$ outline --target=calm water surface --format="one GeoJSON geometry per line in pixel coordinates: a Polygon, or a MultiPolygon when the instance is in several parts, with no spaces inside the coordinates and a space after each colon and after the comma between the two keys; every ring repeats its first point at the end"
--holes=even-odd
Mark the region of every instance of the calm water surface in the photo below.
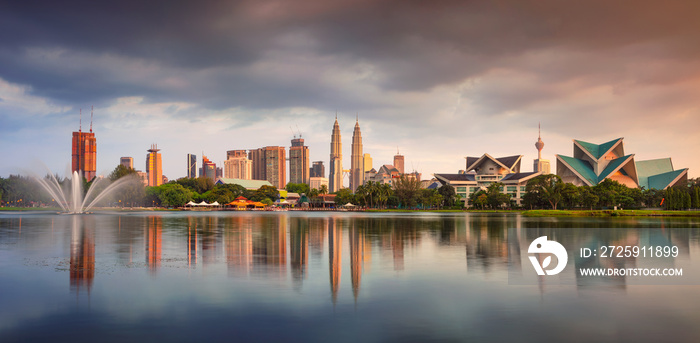
{"type": "Polygon", "coordinates": [[[553,341],[700,341],[700,279],[692,278],[696,285],[638,286],[623,278],[556,284],[509,285],[509,273],[526,268],[524,255],[531,240],[544,234],[555,238],[567,247],[595,242],[638,245],[648,241],[664,241],[679,247],[680,255],[670,263],[684,268],[686,275],[700,275],[699,219],[657,218],[527,218],[512,214],[393,214],[266,212],[180,212],[162,213],[97,214],[81,216],[17,213],[0,213],[0,342],[29,341],[246,341],[502,341],[534,342],[553,341]]]}

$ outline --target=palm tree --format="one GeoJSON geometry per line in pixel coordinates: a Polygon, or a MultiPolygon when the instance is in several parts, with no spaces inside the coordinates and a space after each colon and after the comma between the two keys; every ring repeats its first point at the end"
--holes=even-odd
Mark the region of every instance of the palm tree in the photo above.
{"type": "Polygon", "coordinates": [[[322,184],[319,190],[319,193],[323,195],[328,194],[328,187],[324,184],[323,186],[322,184]]]}

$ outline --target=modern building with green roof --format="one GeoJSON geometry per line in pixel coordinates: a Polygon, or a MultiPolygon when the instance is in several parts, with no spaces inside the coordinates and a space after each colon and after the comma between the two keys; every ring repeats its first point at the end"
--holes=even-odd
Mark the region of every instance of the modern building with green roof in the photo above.
{"type": "Polygon", "coordinates": [[[643,161],[635,161],[634,154],[624,155],[623,138],[618,138],[602,144],[595,144],[578,140],[573,140],[574,146],[573,157],[557,155],[557,174],[565,182],[580,186],[585,185],[594,186],[606,179],[612,179],[631,188],[662,189],[687,183],[687,168],[674,170],[672,165],[671,158],[666,158],[643,161]]]}

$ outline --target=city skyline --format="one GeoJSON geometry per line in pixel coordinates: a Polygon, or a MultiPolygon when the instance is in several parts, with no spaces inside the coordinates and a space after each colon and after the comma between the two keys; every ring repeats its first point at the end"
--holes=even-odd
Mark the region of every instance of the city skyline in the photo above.
{"type": "MultiPolygon", "coordinates": [[[[342,137],[351,137],[356,112],[362,117],[363,151],[370,153],[376,166],[390,163],[398,145],[405,156],[405,169],[428,175],[461,169],[464,157],[487,151],[499,156],[522,154],[525,161],[536,160],[537,123],[542,122],[543,158],[554,162],[556,154],[567,154],[573,138],[594,142],[622,136],[641,161],[670,156],[677,165],[690,168],[689,177],[697,177],[700,163],[693,150],[700,146],[700,114],[695,95],[700,85],[700,52],[693,48],[700,37],[700,26],[693,16],[700,8],[697,2],[641,3],[634,5],[596,1],[559,6],[546,1],[536,6],[509,0],[493,3],[443,2],[426,7],[412,2],[332,2],[303,1],[296,5],[274,2],[209,3],[196,6],[168,3],[168,14],[127,4],[79,6],[67,2],[42,4],[42,12],[23,2],[8,4],[0,14],[2,32],[13,32],[0,45],[0,143],[5,164],[0,167],[0,176],[22,173],[38,160],[60,175],[70,168],[70,148],[65,134],[79,129],[79,111],[94,105],[94,131],[98,140],[97,175],[108,175],[122,156],[133,156],[137,170],[146,163],[142,152],[155,140],[162,150],[164,175],[174,179],[185,176],[185,154],[204,151],[217,165],[223,165],[227,150],[289,145],[291,126],[303,134],[312,161],[328,161],[328,133],[337,110],[342,137]]],[[[350,167],[350,140],[346,140],[342,164],[350,167]]]]}

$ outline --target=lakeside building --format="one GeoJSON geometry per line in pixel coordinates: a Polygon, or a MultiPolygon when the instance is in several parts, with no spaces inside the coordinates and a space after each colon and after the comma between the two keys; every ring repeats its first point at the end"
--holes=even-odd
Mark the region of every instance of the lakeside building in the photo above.
{"type": "Polygon", "coordinates": [[[356,124],[354,128],[352,137],[351,154],[350,184],[350,190],[354,193],[358,186],[364,184],[364,161],[362,139],[359,123],[359,119],[356,119],[356,124]]]}
{"type": "Polygon", "coordinates": [[[197,176],[197,156],[193,154],[187,154],[187,177],[190,178],[196,178],[197,176]]]}
{"type": "Polygon", "coordinates": [[[486,190],[491,184],[499,182],[504,185],[500,189],[502,193],[509,194],[517,204],[521,204],[522,198],[526,191],[526,185],[529,180],[537,176],[542,174],[542,172],[520,172],[522,155],[518,155],[498,158],[493,157],[488,154],[485,154],[480,157],[466,157],[466,170],[457,174],[434,174],[435,178],[443,185],[449,184],[455,188],[456,193],[462,197],[466,202],[470,194],[474,193],[480,190],[486,190]]]}
{"type": "Polygon", "coordinates": [[[120,164],[129,169],[134,169],[133,161],[133,157],[121,157],[120,160],[120,164]]]}
{"type": "Polygon", "coordinates": [[[146,170],[148,182],[148,186],[154,187],[163,184],[162,165],[162,160],[160,152],[159,154],[160,149],[157,148],[157,144],[153,144],[150,149],[147,150],[148,154],[146,160],[146,170]]]}
{"type": "Polygon", "coordinates": [[[318,177],[325,178],[325,168],[323,164],[323,161],[315,161],[313,163],[309,173],[311,178],[312,177],[318,177]]]}
{"type": "Polygon", "coordinates": [[[249,154],[249,158],[252,162],[252,179],[257,180],[267,180],[276,188],[281,189],[286,186],[286,150],[284,147],[276,146],[267,146],[267,147],[251,150],[249,154]]]}
{"type": "Polygon", "coordinates": [[[82,132],[82,125],[80,125],[78,132],[72,132],[72,172],[82,172],[84,178],[89,181],[96,177],[96,139],[95,135],[92,131],[92,118],[89,132],[82,132]]]}
{"type": "Polygon", "coordinates": [[[540,172],[540,171],[544,174],[551,174],[551,169],[549,160],[542,159],[541,153],[545,143],[541,139],[541,130],[538,124],[538,140],[535,144],[536,149],[538,150],[538,159],[534,160],[533,167],[534,172],[540,172]]]}
{"type": "Polygon", "coordinates": [[[315,189],[320,190],[321,186],[324,185],[328,188],[329,182],[328,178],[322,177],[312,177],[311,176],[309,185],[310,189],[315,189]]]}
{"type": "Polygon", "coordinates": [[[342,146],[339,125],[337,119],[337,113],[336,116],[332,132],[330,148],[330,162],[329,185],[329,192],[332,193],[336,192],[342,188],[343,177],[342,158],[342,146]]]}
{"type": "Polygon", "coordinates": [[[295,137],[291,142],[291,146],[289,150],[289,160],[290,174],[289,183],[298,183],[309,184],[309,147],[304,145],[304,139],[300,137],[298,138],[295,137]]]}
{"type": "Polygon", "coordinates": [[[595,144],[578,140],[573,140],[573,157],[557,155],[557,175],[561,177],[562,181],[579,186],[585,185],[594,186],[606,179],[614,180],[631,188],[657,189],[661,190],[678,185],[683,185],[687,183],[687,174],[688,168],[674,170],[671,158],[663,158],[636,162],[633,154],[625,155],[623,143],[623,138],[618,138],[602,144],[595,144]]]}

